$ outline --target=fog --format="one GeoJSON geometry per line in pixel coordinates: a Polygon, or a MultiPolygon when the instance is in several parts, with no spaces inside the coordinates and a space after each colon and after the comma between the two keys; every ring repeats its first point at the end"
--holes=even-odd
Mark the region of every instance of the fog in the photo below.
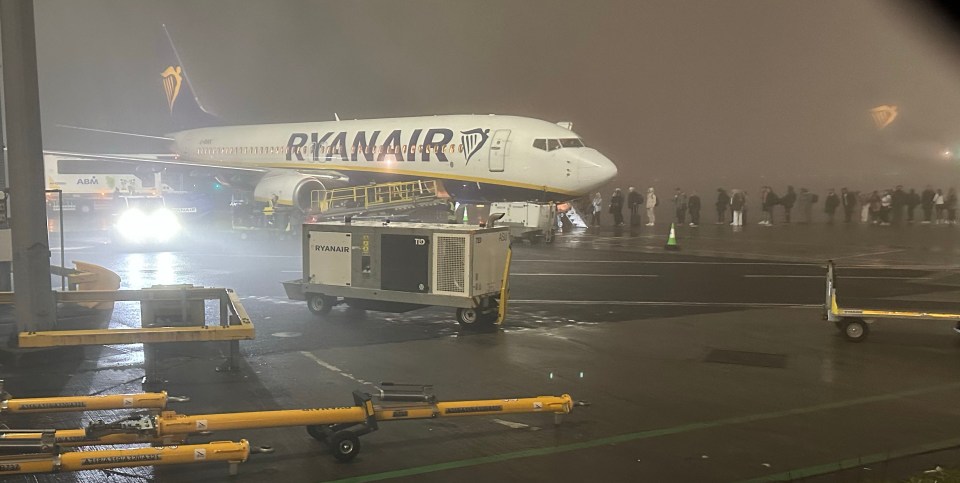
{"type": "Polygon", "coordinates": [[[167,23],[196,91],[206,106],[230,124],[330,120],[337,112],[342,119],[461,113],[497,113],[573,122],[575,132],[618,164],[620,176],[611,186],[655,186],[664,194],[676,186],[708,192],[718,186],[756,189],[764,183],[782,192],[785,185],[869,189],[894,185],[953,184],[960,164],[937,157],[940,146],[960,143],[960,90],[957,85],[957,45],[939,36],[943,26],[913,4],[872,0],[580,1],[553,0],[417,1],[166,1],[162,2],[45,0],[36,4],[41,103],[46,148],[107,152],[156,151],[158,146],[145,140],[66,130],[57,123],[153,134],[171,131],[159,75],[160,23],[167,23]],[[877,130],[867,110],[881,104],[896,104],[900,116],[886,130],[877,130]]]}

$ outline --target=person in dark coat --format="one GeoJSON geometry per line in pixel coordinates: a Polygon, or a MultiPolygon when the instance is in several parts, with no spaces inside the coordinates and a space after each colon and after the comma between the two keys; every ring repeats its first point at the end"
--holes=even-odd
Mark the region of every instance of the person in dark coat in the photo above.
{"type": "Polygon", "coordinates": [[[616,187],[611,197],[609,211],[613,216],[614,220],[614,226],[623,226],[623,214],[622,212],[624,201],[622,193],[620,189],[616,187]]]}
{"type": "Polygon", "coordinates": [[[840,204],[840,200],[835,190],[831,188],[829,190],[825,200],[825,212],[828,216],[828,223],[833,223],[835,215],[836,210],[840,204]]]}
{"type": "Polygon", "coordinates": [[[775,206],[780,203],[779,198],[769,185],[761,188],[761,197],[762,219],[759,224],[767,226],[773,226],[773,214],[775,206]]]}
{"type": "Polygon", "coordinates": [[[931,223],[934,205],[934,199],[936,194],[930,185],[927,185],[920,197],[921,205],[924,218],[922,222],[923,224],[927,224],[931,223]]]}
{"type": "Polygon", "coordinates": [[[797,195],[795,191],[793,186],[788,186],[786,194],[779,200],[784,209],[785,223],[791,223],[791,212],[797,200],[797,195]]]}
{"type": "Polygon", "coordinates": [[[718,194],[716,203],[717,219],[717,224],[721,224],[726,223],[726,215],[727,209],[731,201],[730,197],[727,193],[723,188],[718,188],[718,194]]]}
{"type": "Polygon", "coordinates": [[[906,208],[907,208],[907,223],[913,223],[915,218],[915,211],[916,207],[920,204],[920,196],[915,190],[911,188],[907,194],[906,208]]]}
{"type": "Polygon", "coordinates": [[[680,225],[685,224],[688,200],[687,195],[680,188],[676,188],[673,200],[675,211],[676,223],[680,225]]]}
{"type": "Polygon", "coordinates": [[[691,221],[689,226],[693,227],[697,227],[700,222],[700,218],[701,200],[698,194],[694,190],[688,199],[688,209],[691,217],[691,221]]]}
{"type": "Polygon", "coordinates": [[[643,198],[641,194],[634,189],[636,188],[632,186],[628,188],[627,203],[630,210],[630,225],[635,226],[639,225],[641,220],[640,208],[643,203],[643,198]]]}
{"type": "Polygon", "coordinates": [[[737,189],[733,189],[731,199],[732,221],[731,225],[737,227],[742,227],[743,223],[743,214],[746,204],[745,194],[741,191],[737,189]]]}
{"type": "Polygon", "coordinates": [[[856,193],[850,191],[845,187],[841,189],[841,199],[840,199],[844,215],[844,223],[850,223],[857,203],[857,197],[856,193]]]}
{"type": "Polygon", "coordinates": [[[903,212],[907,202],[907,194],[903,189],[902,185],[897,185],[891,195],[891,207],[892,223],[895,225],[901,225],[903,218],[903,212]]]}

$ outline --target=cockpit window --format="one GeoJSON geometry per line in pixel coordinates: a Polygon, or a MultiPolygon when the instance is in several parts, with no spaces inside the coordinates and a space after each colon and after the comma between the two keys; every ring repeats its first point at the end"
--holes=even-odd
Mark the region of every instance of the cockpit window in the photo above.
{"type": "Polygon", "coordinates": [[[563,138],[561,139],[535,139],[533,143],[533,147],[542,150],[551,151],[563,148],[572,148],[585,147],[585,146],[581,138],[563,138]]]}

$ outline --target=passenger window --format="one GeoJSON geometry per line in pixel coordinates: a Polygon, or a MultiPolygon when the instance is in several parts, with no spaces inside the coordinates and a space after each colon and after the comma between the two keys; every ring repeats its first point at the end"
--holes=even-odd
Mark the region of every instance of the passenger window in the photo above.
{"type": "Polygon", "coordinates": [[[533,147],[542,150],[546,150],[546,140],[544,139],[535,139],[533,142],[533,147]]]}
{"type": "Polygon", "coordinates": [[[549,139],[548,142],[548,151],[552,151],[560,148],[560,145],[559,140],[555,139],[549,139]]]}

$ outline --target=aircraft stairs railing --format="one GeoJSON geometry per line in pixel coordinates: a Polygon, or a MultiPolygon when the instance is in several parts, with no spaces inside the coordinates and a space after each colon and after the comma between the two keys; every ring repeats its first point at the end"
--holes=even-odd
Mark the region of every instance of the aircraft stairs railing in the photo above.
{"type": "Polygon", "coordinates": [[[445,201],[439,196],[437,182],[433,180],[416,180],[414,181],[393,182],[311,191],[311,199],[310,214],[320,218],[402,211],[440,204],[445,201]]]}

